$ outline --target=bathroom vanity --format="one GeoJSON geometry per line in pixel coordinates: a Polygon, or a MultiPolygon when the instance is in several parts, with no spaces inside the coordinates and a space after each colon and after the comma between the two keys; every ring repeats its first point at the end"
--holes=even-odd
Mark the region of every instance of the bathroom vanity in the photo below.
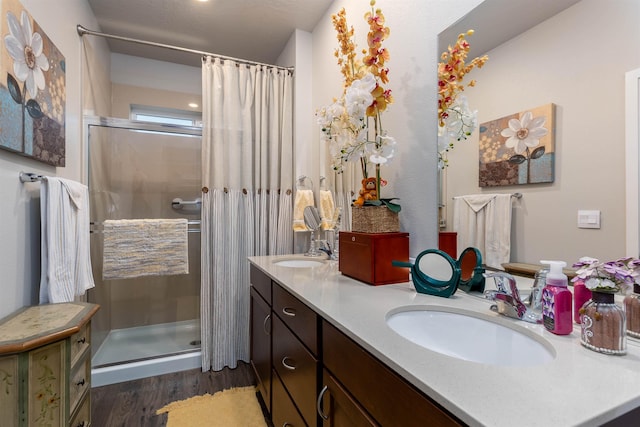
{"type": "MultiPolygon", "coordinates": [[[[251,359],[258,381],[258,388],[276,425],[302,426],[381,425],[385,426],[438,425],[544,426],[553,425],[633,425],[640,413],[640,342],[629,340],[627,356],[618,357],[596,354],[579,345],[579,327],[567,336],[556,336],[546,331],[544,327],[500,316],[489,309],[491,301],[459,291],[449,299],[416,293],[411,283],[371,286],[340,274],[336,261],[325,261],[313,267],[303,261],[298,268],[295,262],[279,263],[285,256],[250,257],[252,309],[251,359]],[[506,363],[477,363],[432,351],[407,339],[394,331],[386,321],[396,313],[412,310],[434,310],[473,313],[531,337],[549,349],[552,359],[520,366],[506,363]]],[[[491,337],[487,337],[487,346],[491,346],[491,337]]]]}
{"type": "Polygon", "coordinates": [[[49,426],[88,427],[91,423],[90,411],[91,359],[90,319],[98,309],[99,305],[84,303],[64,303],[26,307],[0,321],[0,403],[1,425],[20,426],[45,425],[49,426]]]}

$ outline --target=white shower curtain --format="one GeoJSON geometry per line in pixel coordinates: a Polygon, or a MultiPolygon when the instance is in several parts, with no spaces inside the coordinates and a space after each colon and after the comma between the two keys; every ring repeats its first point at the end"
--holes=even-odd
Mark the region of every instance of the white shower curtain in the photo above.
{"type": "Polygon", "coordinates": [[[201,347],[202,353],[202,370],[219,370],[227,366],[235,369],[238,360],[249,361],[249,271],[248,256],[293,253],[292,212],[293,156],[292,72],[273,67],[240,65],[233,61],[208,58],[203,58],[203,66],[202,201],[202,227],[201,347]]]}

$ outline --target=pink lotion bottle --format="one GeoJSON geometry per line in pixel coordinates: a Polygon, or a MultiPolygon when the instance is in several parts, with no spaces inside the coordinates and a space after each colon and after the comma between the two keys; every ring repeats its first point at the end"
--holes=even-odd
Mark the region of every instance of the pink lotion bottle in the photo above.
{"type": "Polygon", "coordinates": [[[572,295],[568,288],[568,280],[566,275],[562,273],[562,268],[566,266],[566,263],[562,261],[543,261],[540,263],[549,265],[549,271],[546,277],[546,285],[542,292],[542,305],[543,323],[546,329],[555,334],[560,335],[568,335],[573,331],[572,295]]]}

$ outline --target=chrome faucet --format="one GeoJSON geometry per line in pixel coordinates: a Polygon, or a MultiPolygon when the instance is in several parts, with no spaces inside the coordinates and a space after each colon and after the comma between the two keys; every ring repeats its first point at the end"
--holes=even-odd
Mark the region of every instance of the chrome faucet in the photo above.
{"type": "Polygon", "coordinates": [[[521,299],[516,284],[516,280],[511,274],[504,272],[484,273],[484,278],[493,278],[496,286],[497,290],[486,290],[484,293],[485,298],[495,301],[497,303],[491,306],[491,310],[495,311],[506,316],[533,323],[539,323],[536,314],[526,306],[521,299]]]}

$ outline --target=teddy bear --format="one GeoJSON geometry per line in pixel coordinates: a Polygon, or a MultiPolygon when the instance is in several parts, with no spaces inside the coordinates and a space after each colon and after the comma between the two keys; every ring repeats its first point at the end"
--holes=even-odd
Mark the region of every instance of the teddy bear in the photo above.
{"type": "Polygon", "coordinates": [[[372,177],[369,177],[362,180],[362,187],[359,192],[359,196],[353,203],[354,206],[362,206],[366,200],[376,200],[378,199],[376,178],[372,177]]]}

